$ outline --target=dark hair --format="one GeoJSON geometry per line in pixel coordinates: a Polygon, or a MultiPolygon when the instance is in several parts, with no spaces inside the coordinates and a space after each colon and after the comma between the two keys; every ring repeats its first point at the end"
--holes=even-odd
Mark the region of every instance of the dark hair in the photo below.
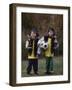
{"type": "Polygon", "coordinates": [[[32,28],[31,32],[37,33],[37,28],[33,27],[35,28],[32,28]]]}
{"type": "Polygon", "coordinates": [[[54,28],[50,27],[49,26],[48,32],[51,30],[53,32],[53,36],[57,35],[56,34],[54,28]]]}
{"type": "Polygon", "coordinates": [[[36,33],[36,37],[39,37],[39,35],[38,31],[36,27],[33,27],[31,31],[32,32],[36,33]]]}

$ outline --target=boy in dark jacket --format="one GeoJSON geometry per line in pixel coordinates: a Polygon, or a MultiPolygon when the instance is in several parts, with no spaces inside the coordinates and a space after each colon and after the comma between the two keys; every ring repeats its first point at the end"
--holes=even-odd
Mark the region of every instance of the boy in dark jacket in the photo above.
{"type": "Polygon", "coordinates": [[[34,73],[37,74],[38,74],[38,64],[37,51],[37,46],[38,40],[37,35],[37,31],[34,27],[34,29],[32,29],[31,34],[29,37],[29,38],[26,42],[26,47],[28,50],[28,61],[27,74],[30,74],[33,66],[34,73]]]}

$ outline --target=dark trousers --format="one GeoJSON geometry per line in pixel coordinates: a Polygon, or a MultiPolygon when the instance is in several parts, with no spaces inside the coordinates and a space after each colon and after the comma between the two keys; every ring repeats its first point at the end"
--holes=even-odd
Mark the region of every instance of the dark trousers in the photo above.
{"type": "Polygon", "coordinates": [[[28,59],[28,62],[27,73],[30,73],[32,69],[33,66],[34,73],[37,73],[38,71],[38,60],[36,59],[28,59]]]}
{"type": "Polygon", "coordinates": [[[53,57],[46,57],[46,72],[54,71],[53,70],[53,57]]]}

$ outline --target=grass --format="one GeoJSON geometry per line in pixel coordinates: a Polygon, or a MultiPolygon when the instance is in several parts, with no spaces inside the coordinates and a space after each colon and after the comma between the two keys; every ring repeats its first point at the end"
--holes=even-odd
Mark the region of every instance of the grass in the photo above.
{"type": "MultiPolygon", "coordinates": [[[[62,75],[63,73],[63,60],[62,56],[56,56],[58,57],[54,57],[53,62],[53,68],[54,72],[53,75],[62,75]]],[[[46,68],[46,62],[44,58],[43,59],[39,59],[38,62],[38,71],[39,75],[38,76],[45,76],[46,68]]],[[[28,75],[26,70],[28,65],[28,61],[27,60],[23,60],[22,63],[22,72],[21,73],[22,77],[36,76],[33,72],[33,69],[31,73],[33,75],[28,75]]]]}

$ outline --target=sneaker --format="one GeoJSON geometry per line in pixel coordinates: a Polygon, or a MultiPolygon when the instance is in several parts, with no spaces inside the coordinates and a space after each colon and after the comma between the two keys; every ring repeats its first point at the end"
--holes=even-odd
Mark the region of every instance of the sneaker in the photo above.
{"type": "Polygon", "coordinates": [[[50,72],[45,72],[45,74],[50,75],[51,75],[55,72],[53,71],[48,71],[50,72]]]}
{"type": "Polygon", "coordinates": [[[52,74],[55,72],[53,71],[48,71],[52,74]]]}
{"type": "Polygon", "coordinates": [[[26,73],[29,75],[31,75],[31,73],[29,72],[26,73]]]}
{"type": "Polygon", "coordinates": [[[38,72],[35,72],[36,75],[39,75],[38,72]]]}

